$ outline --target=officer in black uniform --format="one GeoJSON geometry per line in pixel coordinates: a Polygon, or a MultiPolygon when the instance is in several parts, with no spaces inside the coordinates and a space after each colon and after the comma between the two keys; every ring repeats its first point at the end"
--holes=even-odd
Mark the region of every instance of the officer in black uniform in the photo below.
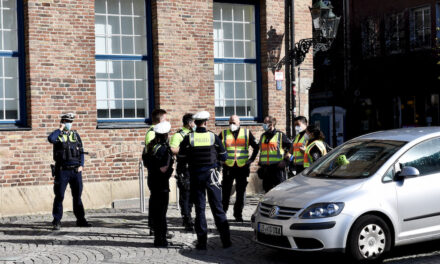
{"type": "Polygon", "coordinates": [[[178,156],[178,161],[189,165],[190,179],[190,187],[191,197],[194,202],[196,211],[195,228],[197,234],[198,242],[196,248],[200,250],[207,250],[207,224],[205,215],[206,199],[206,191],[208,194],[208,199],[215,223],[220,235],[221,240],[224,248],[231,247],[230,232],[229,225],[223,208],[221,196],[222,192],[217,169],[220,165],[217,162],[226,160],[226,152],[218,136],[206,129],[206,124],[209,117],[209,113],[205,111],[194,114],[195,123],[197,126],[196,131],[188,134],[181,143],[178,156]]]}
{"type": "Polygon", "coordinates": [[[170,190],[169,185],[169,178],[171,177],[173,170],[173,156],[168,141],[168,136],[171,126],[169,122],[165,121],[154,126],[155,137],[147,146],[147,153],[148,157],[147,161],[148,177],[148,186],[150,190],[150,199],[151,215],[154,232],[154,247],[167,247],[168,243],[166,235],[167,229],[166,215],[169,201],[169,194],[170,190]]]}
{"type": "Polygon", "coordinates": [[[53,158],[55,162],[55,166],[53,168],[53,173],[55,178],[54,185],[54,189],[55,197],[53,205],[53,230],[60,230],[63,211],[63,205],[62,205],[67,184],[69,184],[71,189],[73,201],[73,210],[77,219],[76,224],[80,227],[88,227],[92,226],[86,221],[83,204],[81,198],[81,194],[83,189],[82,174],[84,163],[84,154],[82,141],[77,131],[72,130],[72,123],[75,117],[73,113],[69,113],[61,116],[61,120],[60,127],[49,135],[48,141],[53,144],[53,158]]]}

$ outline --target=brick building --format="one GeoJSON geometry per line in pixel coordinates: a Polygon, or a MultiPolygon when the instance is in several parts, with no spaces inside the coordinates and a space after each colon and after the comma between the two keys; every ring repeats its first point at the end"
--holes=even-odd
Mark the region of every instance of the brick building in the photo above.
{"type": "MultiPolygon", "coordinates": [[[[278,0],[255,1],[171,0],[152,1],[146,0],[0,0],[1,29],[0,69],[0,216],[46,212],[51,210],[53,199],[53,182],[49,166],[52,162],[52,147],[47,141],[48,134],[58,127],[60,113],[71,112],[78,114],[73,126],[78,131],[90,156],[86,156],[83,200],[86,208],[110,207],[112,201],[139,197],[138,176],[139,161],[145,133],[150,123],[150,114],[153,108],[167,109],[174,132],[181,126],[181,117],[184,113],[208,110],[214,118],[209,122],[210,129],[218,132],[225,128],[225,119],[235,112],[258,137],[261,132],[261,120],[268,114],[277,116],[280,130],[285,130],[285,90],[276,90],[273,73],[268,66],[268,57],[272,50],[280,50],[284,56],[284,44],[278,41],[284,34],[284,1],[278,0]],[[266,33],[274,29],[278,38],[273,39],[266,33]]],[[[300,22],[296,24],[298,38],[311,37],[311,21],[308,7],[312,1],[295,2],[295,14],[300,22]]],[[[259,181],[252,179],[247,192],[258,190],[259,181]]],[[[72,205],[69,199],[64,202],[67,209],[72,205]]],[[[306,61],[310,66],[312,60],[309,56],[306,61]]],[[[304,77],[312,80],[312,73],[304,77]]]]}
{"type": "Polygon", "coordinates": [[[356,0],[344,0],[334,6],[340,14],[344,13],[342,2],[346,4],[344,15],[347,19],[346,28],[340,27],[337,41],[326,59],[315,60],[316,74],[320,78],[315,81],[311,91],[311,108],[332,104],[343,107],[347,110],[345,135],[346,139],[377,130],[418,126],[440,126],[440,120],[440,68],[439,62],[440,32],[440,2],[436,0],[406,0],[402,1],[356,0]]]}

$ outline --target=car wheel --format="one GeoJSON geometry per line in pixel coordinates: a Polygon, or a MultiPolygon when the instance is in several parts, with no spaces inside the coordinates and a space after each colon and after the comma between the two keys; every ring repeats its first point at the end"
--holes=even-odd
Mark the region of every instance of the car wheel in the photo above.
{"type": "Polygon", "coordinates": [[[374,262],[382,260],[385,253],[389,251],[391,247],[391,234],[388,225],[379,217],[372,215],[365,215],[358,219],[353,226],[348,238],[347,244],[348,248],[347,252],[351,258],[357,261],[374,262]]]}

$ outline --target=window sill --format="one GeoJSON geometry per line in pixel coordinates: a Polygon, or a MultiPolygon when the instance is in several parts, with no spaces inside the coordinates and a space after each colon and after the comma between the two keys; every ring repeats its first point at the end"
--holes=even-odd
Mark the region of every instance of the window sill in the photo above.
{"type": "Polygon", "coordinates": [[[31,127],[27,127],[21,126],[14,124],[0,124],[0,131],[29,131],[33,129],[31,127]]]}
{"type": "Polygon", "coordinates": [[[141,129],[150,127],[152,125],[142,122],[105,122],[99,123],[98,121],[97,129],[141,129]]]}
{"type": "MultiPolygon", "coordinates": [[[[256,121],[245,121],[241,120],[240,122],[240,126],[261,126],[263,123],[256,121]]],[[[215,123],[216,126],[229,126],[229,120],[216,120],[215,123]]]]}

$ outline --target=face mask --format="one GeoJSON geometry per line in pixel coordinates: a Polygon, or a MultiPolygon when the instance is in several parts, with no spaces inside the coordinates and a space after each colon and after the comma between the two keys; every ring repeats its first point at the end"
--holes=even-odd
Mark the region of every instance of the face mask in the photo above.
{"type": "Polygon", "coordinates": [[[70,131],[72,126],[72,123],[65,123],[65,126],[66,130],[70,131]]]}
{"type": "Polygon", "coordinates": [[[196,131],[197,126],[195,124],[192,128],[193,131],[196,131]]]}
{"type": "Polygon", "coordinates": [[[240,127],[234,124],[230,124],[230,130],[233,132],[238,130],[239,128],[240,127]]]}
{"type": "Polygon", "coordinates": [[[263,130],[265,131],[269,130],[269,125],[265,123],[261,126],[263,126],[263,130]]]}
{"type": "Polygon", "coordinates": [[[295,126],[295,127],[296,134],[300,134],[298,133],[302,132],[302,128],[299,126],[295,126]]]}

